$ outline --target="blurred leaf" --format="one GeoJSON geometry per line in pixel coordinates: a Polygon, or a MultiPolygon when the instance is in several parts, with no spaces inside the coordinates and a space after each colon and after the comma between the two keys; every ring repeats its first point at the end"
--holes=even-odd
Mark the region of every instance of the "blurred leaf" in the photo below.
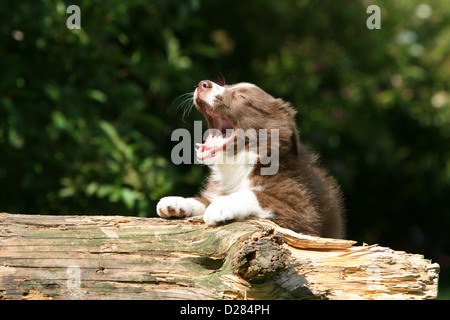
{"type": "Polygon", "coordinates": [[[88,96],[93,99],[101,103],[105,103],[108,99],[108,98],[106,94],[98,90],[94,90],[89,90],[88,92],[88,96]]]}

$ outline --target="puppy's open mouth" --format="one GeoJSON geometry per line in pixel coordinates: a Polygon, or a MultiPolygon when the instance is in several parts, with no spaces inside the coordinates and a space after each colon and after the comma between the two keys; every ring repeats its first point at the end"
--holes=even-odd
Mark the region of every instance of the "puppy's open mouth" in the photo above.
{"type": "Polygon", "coordinates": [[[199,109],[207,120],[208,124],[209,134],[203,144],[197,143],[198,148],[196,152],[197,158],[200,160],[213,157],[217,152],[225,148],[227,144],[233,141],[234,136],[234,132],[233,127],[230,121],[226,117],[221,115],[215,111],[207,104],[201,99],[197,98],[196,103],[199,109]]]}

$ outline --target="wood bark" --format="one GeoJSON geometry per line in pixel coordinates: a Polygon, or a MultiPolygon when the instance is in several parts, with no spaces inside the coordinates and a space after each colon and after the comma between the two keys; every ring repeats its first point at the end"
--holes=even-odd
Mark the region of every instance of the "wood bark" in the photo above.
{"type": "Polygon", "coordinates": [[[198,217],[174,220],[117,216],[61,216],[23,215],[0,213],[0,299],[436,299],[439,266],[417,254],[411,254],[376,245],[355,246],[356,241],[320,238],[302,235],[281,227],[267,220],[250,220],[213,227],[207,226],[198,217]]]}

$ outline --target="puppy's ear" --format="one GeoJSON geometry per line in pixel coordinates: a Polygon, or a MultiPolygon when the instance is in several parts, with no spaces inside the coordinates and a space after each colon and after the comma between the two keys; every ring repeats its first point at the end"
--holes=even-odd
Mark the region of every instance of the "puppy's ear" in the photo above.
{"type": "Polygon", "coordinates": [[[299,133],[296,124],[296,120],[297,112],[291,105],[291,104],[286,102],[281,99],[276,99],[278,110],[282,111],[283,116],[286,120],[287,127],[290,127],[291,136],[290,138],[291,148],[290,146],[291,151],[295,156],[300,157],[300,146],[299,133]]]}
{"type": "Polygon", "coordinates": [[[292,131],[291,138],[291,152],[298,157],[300,157],[300,146],[299,133],[297,128],[295,122],[294,122],[291,127],[291,133],[292,131]]]}

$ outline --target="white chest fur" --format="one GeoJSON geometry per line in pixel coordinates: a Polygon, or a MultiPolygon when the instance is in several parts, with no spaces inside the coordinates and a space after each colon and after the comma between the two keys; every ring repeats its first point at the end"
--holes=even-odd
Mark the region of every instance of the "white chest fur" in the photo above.
{"type": "Polygon", "coordinates": [[[252,190],[259,191],[264,189],[259,186],[252,186],[250,177],[249,176],[253,169],[258,159],[257,153],[248,152],[241,152],[233,159],[234,163],[219,164],[217,163],[211,166],[212,170],[211,180],[218,182],[218,187],[217,194],[208,193],[208,197],[211,203],[206,209],[204,215],[204,221],[211,225],[230,220],[243,220],[250,216],[268,219],[272,214],[271,210],[266,210],[261,207],[256,196],[252,190]]]}
{"type": "Polygon", "coordinates": [[[223,164],[215,164],[211,166],[212,172],[211,179],[219,183],[220,192],[227,194],[235,193],[236,192],[250,190],[251,180],[250,182],[249,176],[258,159],[258,155],[253,152],[240,152],[231,159],[227,157],[227,161],[223,164]]]}

